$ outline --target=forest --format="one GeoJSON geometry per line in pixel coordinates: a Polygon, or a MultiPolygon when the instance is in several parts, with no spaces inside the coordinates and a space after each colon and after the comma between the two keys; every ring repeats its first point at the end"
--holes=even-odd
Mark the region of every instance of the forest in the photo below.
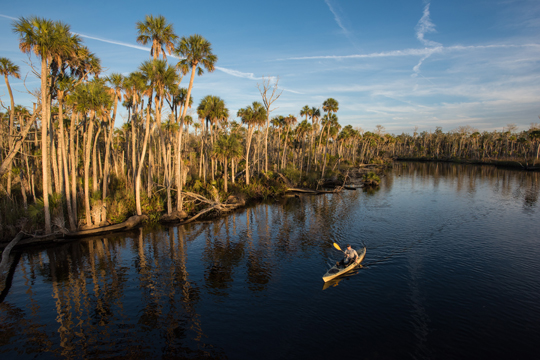
{"type": "Polygon", "coordinates": [[[203,97],[199,104],[193,104],[192,93],[196,77],[214,70],[218,58],[208,40],[197,34],[180,37],[163,16],[148,15],[135,25],[137,43],[150,46],[150,58],[126,76],[117,73],[103,74],[103,65],[67,24],[37,17],[21,18],[13,23],[13,31],[18,35],[20,51],[37,60],[32,70],[41,83],[40,88],[27,90],[36,98],[31,107],[18,104],[9,83],[23,76],[18,65],[6,58],[0,58],[0,71],[4,77],[9,96],[1,97],[0,204],[0,233],[3,238],[12,237],[20,231],[37,234],[50,234],[64,229],[73,232],[122,222],[133,215],[147,215],[149,221],[157,222],[165,216],[178,220],[201,209],[200,198],[224,203],[231,194],[250,199],[278,195],[284,191],[283,177],[297,187],[318,188],[324,179],[341,175],[346,169],[364,164],[379,164],[398,159],[515,163],[524,168],[538,167],[540,151],[540,124],[532,124],[528,130],[517,131],[517,126],[510,124],[501,131],[481,132],[467,125],[445,133],[438,127],[435,131],[396,135],[386,133],[383,124],[368,132],[351,125],[342,126],[338,121],[339,101],[330,97],[321,104],[304,105],[297,114],[279,115],[274,111],[282,95],[278,78],[262,78],[258,85],[260,99],[246,99],[246,105],[235,114],[230,112],[224,99],[210,94],[203,97]]]}

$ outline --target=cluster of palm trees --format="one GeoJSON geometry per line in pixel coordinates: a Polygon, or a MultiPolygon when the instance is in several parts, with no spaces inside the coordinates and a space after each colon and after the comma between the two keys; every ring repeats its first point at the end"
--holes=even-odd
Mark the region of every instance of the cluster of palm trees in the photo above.
{"type": "MultiPolygon", "coordinates": [[[[34,199],[38,182],[42,194],[60,194],[65,205],[70,229],[75,230],[78,224],[77,197],[79,176],[83,178],[85,221],[88,226],[100,225],[107,217],[106,200],[111,161],[115,158],[112,145],[115,134],[115,122],[119,100],[128,109],[131,128],[131,164],[130,175],[135,191],[137,215],[142,213],[140,192],[143,170],[152,175],[151,160],[156,154],[149,145],[150,138],[157,133],[163,138],[167,130],[167,124],[162,125],[163,105],[166,100],[174,116],[173,121],[180,131],[176,131],[175,148],[181,148],[183,123],[188,119],[186,110],[191,104],[191,93],[195,73],[202,74],[204,69],[212,72],[217,58],[212,52],[211,44],[200,35],[179,38],[163,16],[154,17],[150,15],[137,24],[138,35],[137,41],[142,44],[151,43],[151,59],[142,63],[138,70],[125,77],[119,74],[112,74],[105,78],[98,78],[102,70],[99,59],[84,46],[79,36],[71,33],[69,25],[37,17],[21,18],[13,23],[13,31],[19,35],[21,52],[34,53],[41,62],[40,73],[41,86],[36,98],[36,105],[32,114],[15,106],[7,77],[20,77],[19,68],[6,58],[1,60],[2,71],[10,91],[11,105],[9,109],[8,144],[0,175],[8,174],[7,196],[11,196],[12,164],[18,167],[22,188],[25,193],[24,180],[30,179],[34,199]],[[89,198],[101,189],[102,200],[100,208],[92,209],[89,198]],[[181,78],[191,71],[189,87],[185,89],[179,87],[181,78]],[[166,54],[174,54],[181,60],[173,66],[167,63],[166,54]],[[34,144],[28,144],[28,132],[34,127],[34,144]],[[40,127],[41,140],[39,145],[37,131],[40,127]],[[41,182],[33,175],[40,171],[41,182]],[[26,173],[20,164],[26,162],[26,173]],[[63,128],[69,125],[69,135],[63,128]],[[22,146],[27,150],[19,154],[22,146]],[[31,155],[32,149],[40,152],[31,155]],[[34,124],[37,119],[41,124],[34,124]]],[[[168,196],[168,210],[172,211],[171,190],[172,179],[175,175],[180,186],[177,193],[180,198],[182,181],[178,181],[181,170],[181,157],[176,157],[176,174],[172,173],[171,142],[163,141],[164,180],[168,196]]],[[[51,216],[49,196],[42,196],[46,234],[51,232],[51,216]]],[[[179,199],[177,206],[180,211],[183,203],[179,199]]]]}
{"type": "MultiPolygon", "coordinates": [[[[144,187],[148,198],[156,196],[157,190],[165,189],[167,212],[181,211],[183,206],[182,191],[188,177],[199,177],[203,182],[214,181],[217,173],[224,174],[224,192],[228,191],[228,177],[234,184],[239,169],[245,172],[243,178],[248,186],[254,169],[261,170],[261,134],[269,119],[269,110],[258,102],[238,111],[237,115],[245,126],[229,121],[230,115],[223,99],[210,95],[203,98],[195,111],[200,123],[194,123],[187,110],[192,106],[191,94],[195,75],[213,71],[217,58],[212,52],[211,44],[200,35],[179,38],[164,17],[147,15],[145,20],[137,23],[138,43],[151,45],[149,60],[142,63],[138,70],[126,76],[114,73],[101,78],[101,61],[83,44],[79,36],[71,32],[69,25],[37,17],[21,18],[13,23],[13,31],[19,35],[21,51],[36,56],[40,62],[39,77],[42,84],[35,94],[36,101],[32,111],[16,105],[9,83],[9,77],[20,78],[20,69],[8,59],[0,58],[0,69],[5,78],[10,97],[10,105],[2,116],[2,130],[5,135],[0,175],[7,179],[1,183],[8,200],[15,201],[12,182],[19,182],[26,209],[28,192],[36,203],[42,202],[46,234],[52,232],[51,210],[57,226],[62,226],[66,215],[70,230],[75,231],[81,222],[90,227],[104,224],[108,220],[107,202],[113,168],[115,177],[123,178],[135,197],[135,213],[143,213],[141,194],[144,187]],[[128,111],[127,120],[120,129],[114,128],[120,104],[128,111]],[[181,80],[187,73],[191,73],[188,88],[180,87],[181,80]],[[176,64],[169,64],[167,54],[180,59],[176,64]],[[251,146],[254,136],[258,146],[251,146]],[[193,124],[195,134],[188,133],[193,124]]],[[[270,151],[278,166],[276,170],[283,169],[289,162],[291,147],[299,148],[295,133],[310,136],[308,168],[314,163],[315,131],[321,118],[320,110],[312,108],[305,115],[313,120],[311,125],[306,122],[296,132],[294,126],[297,121],[295,115],[272,119],[272,142],[278,148],[265,149],[265,159],[270,151]]],[[[337,124],[337,101],[329,99],[323,107],[328,113],[323,117],[321,135],[336,135],[329,129],[337,124]]],[[[304,161],[296,153],[293,160],[302,168],[304,161]]],[[[306,152],[306,142],[302,140],[302,157],[306,152]]]]}
{"type": "MultiPolygon", "coordinates": [[[[325,177],[341,163],[355,164],[386,156],[476,157],[511,156],[528,158],[534,154],[538,158],[540,134],[537,128],[527,132],[480,133],[471,131],[441,132],[394,136],[386,133],[381,125],[375,132],[364,132],[349,125],[342,128],[338,121],[339,104],[333,97],[324,101],[321,108],[305,106],[297,114],[270,117],[271,105],[279,96],[275,87],[269,96],[266,92],[270,87],[263,81],[262,102],[255,101],[237,111],[236,116],[241,122],[232,121],[224,99],[211,95],[202,98],[195,111],[188,112],[194,103],[191,96],[195,75],[213,71],[217,60],[208,41],[198,34],[179,38],[164,17],[149,15],[137,25],[137,42],[151,45],[149,59],[127,76],[114,73],[102,78],[100,61],[65,24],[36,17],[21,18],[13,23],[13,30],[19,35],[21,51],[36,56],[40,61],[40,69],[34,71],[41,81],[40,89],[35,92],[36,101],[32,111],[16,104],[8,79],[20,77],[20,69],[8,59],[0,58],[0,71],[4,76],[10,98],[6,113],[1,113],[2,149],[0,153],[0,216],[21,198],[26,209],[29,195],[43,207],[45,233],[51,233],[53,224],[64,227],[66,216],[69,229],[75,231],[81,223],[90,227],[102,225],[110,219],[112,180],[119,180],[134,200],[134,213],[142,215],[144,199],[161,198],[168,215],[182,211],[184,187],[197,178],[198,183],[220,185],[226,194],[229,189],[229,181],[247,186],[260,174],[270,177],[270,171],[296,174],[298,182],[309,183],[325,177]],[[119,127],[114,126],[121,105],[127,113],[126,122],[119,127]],[[183,77],[190,73],[188,88],[180,86],[183,77]],[[169,64],[167,54],[181,60],[169,64]],[[13,193],[14,186],[20,188],[20,196],[13,193]]],[[[0,225],[8,221],[0,218],[0,225]]]]}

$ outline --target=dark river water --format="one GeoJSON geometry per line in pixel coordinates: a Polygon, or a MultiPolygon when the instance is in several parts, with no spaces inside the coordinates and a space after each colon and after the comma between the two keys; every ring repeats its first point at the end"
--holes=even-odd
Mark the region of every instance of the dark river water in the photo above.
{"type": "Polygon", "coordinates": [[[213,222],[171,228],[147,229],[100,238],[72,242],[58,246],[26,250],[16,256],[7,288],[0,298],[0,359],[114,358],[125,359],[169,358],[174,359],[329,359],[334,357],[361,359],[540,359],[540,174],[478,166],[429,163],[397,163],[386,174],[378,191],[345,191],[341,194],[286,198],[271,204],[258,204],[213,222]],[[359,249],[364,243],[368,250],[362,267],[325,286],[321,276],[341,255],[332,247],[333,242],[359,249]]]}

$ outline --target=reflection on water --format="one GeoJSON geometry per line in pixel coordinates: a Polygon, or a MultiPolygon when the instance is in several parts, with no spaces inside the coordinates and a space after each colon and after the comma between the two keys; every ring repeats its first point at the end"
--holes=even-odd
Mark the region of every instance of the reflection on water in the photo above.
{"type": "Polygon", "coordinates": [[[212,222],[151,230],[147,229],[16,253],[11,282],[0,305],[0,353],[3,358],[31,358],[40,355],[63,358],[93,358],[98,357],[153,358],[329,358],[339,350],[343,356],[356,354],[342,347],[347,342],[362,347],[366,358],[462,358],[505,354],[533,358],[531,336],[540,332],[540,286],[538,204],[540,174],[497,169],[489,166],[464,166],[440,163],[398,163],[382,177],[380,189],[283,199],[274,204],[260,204],[212,222]],[[320,277],[342,254],[331,246],[333,242],[358,248],[367,244],[367,254],[362,267],[324,285],[320,277]],[[361,319],[362,327],[342,321],[345,313],[361,319]]]}

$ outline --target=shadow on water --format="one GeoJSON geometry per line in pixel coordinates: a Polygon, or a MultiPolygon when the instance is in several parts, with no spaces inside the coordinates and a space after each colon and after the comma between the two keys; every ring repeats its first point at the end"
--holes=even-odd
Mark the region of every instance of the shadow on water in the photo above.
{"type": "Polygon", "coordinates": [[[0,294],[0,303],[2,303],[8,294],[10,289],[12,285],[13,279],[17,265],[20,261],[21,255],[18,251],[12,255],[13,259],[7,274],[4,280],[4,287],[1,293],[0,294]]]}

